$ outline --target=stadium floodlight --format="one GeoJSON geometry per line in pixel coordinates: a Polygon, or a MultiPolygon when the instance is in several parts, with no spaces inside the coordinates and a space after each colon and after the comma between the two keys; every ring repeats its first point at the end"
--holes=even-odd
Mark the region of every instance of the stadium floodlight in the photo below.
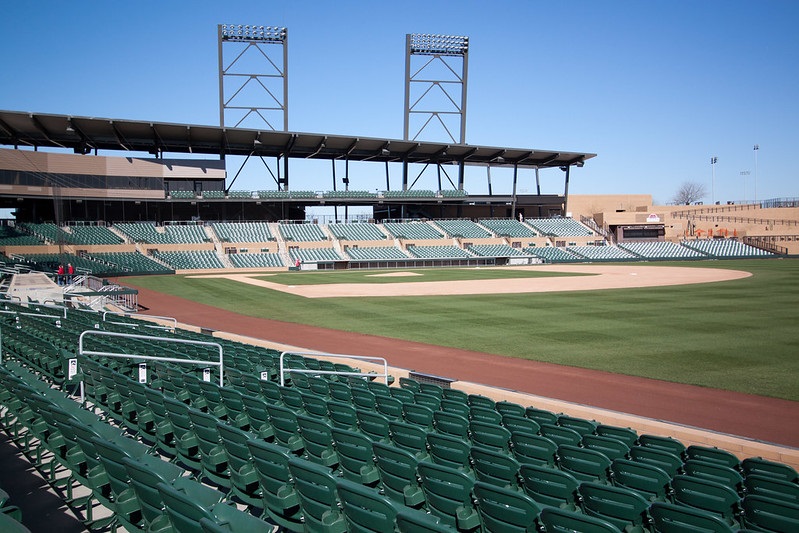
{"type": "Polygon", "coordinates": [[[223,24],[221,27],[221,38],[226,41],[251,42],[281,43],[286,40],[287,32],[285,27],[253,25],[241,25],[223,24]]]}
{"type": "Polygon", "coordinates": [[[427,55],[439,55],[462,56],[468,54],[469,38],[465,36],[437,35],[424,34],[410,34],[410,51],[412,54],[427,55]]]}
{"type": "Polygon", "coordinates": [[[758,198],[757,192],[758,178],[758,171],[757,156],[759,149],[759,144],[755,144],[753,147],[754,153],[755,170],[754,193],[754,199],[756,203],[758,198]]]}

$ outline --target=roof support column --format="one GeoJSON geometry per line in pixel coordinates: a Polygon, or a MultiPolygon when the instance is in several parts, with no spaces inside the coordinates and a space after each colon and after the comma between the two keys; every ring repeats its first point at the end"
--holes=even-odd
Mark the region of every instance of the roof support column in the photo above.
{"type": "Polygon", "coordinates": [[[566,216],[568,212],[568,192],[569,186],[570,172],[571,164],[560,168],[565,171],[565,179],[564,202],[564,211],[563,215],[566,216]]]}
{"type": "Polygon", "coordinates": [[[512,199],[512,204],[511,217],[515,219],[516,218],[517,188],[518,168],[518,164],[514,164],[513,171],[512,199]]]}

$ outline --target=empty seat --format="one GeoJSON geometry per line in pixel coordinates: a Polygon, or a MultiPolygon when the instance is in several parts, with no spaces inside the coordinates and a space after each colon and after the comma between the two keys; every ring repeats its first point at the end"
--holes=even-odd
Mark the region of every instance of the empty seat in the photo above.
{"type": "Polygon", "coordinates": [[[518,459],[520,463],[525,463],[556,468],[558,446],[555,442],[545,437],[523,433],[514,433],[511,438],[513,455],[518,459]]]}
{"type": "Polygon", "coordinates": [[[576,532],[585,533],[620,533],[620,530],[610,523],[604,520],[573,511],[551,507],[544,507],[541,511],[539,519],[544,528],[547,533],[572,533],[576,532]]]}
{"type": "Polygon", "coordinates": [[[610,484],[610,470],[611,462],[609,458],[602,453],[591,450],[570,445],[562,445],[558,447],[558,463],[561,469],[573,475],[579,480],[586,481],[590,481],[603,484],[610,484]]]}
{"type": "Polygon", "coordinates": [[[374,462],[372,445],[372,441],[363,434],[358,432],[345,430],[333,427],[331,431],[336,450],[339,458],[339,468],[343,477],[360,484],[372,486],[376,485],[380,479],[378,469],[374,462]]]}
{"type": "Polygon", "coordinates": [[[411,507],[421,507],[425,500],[423,492],[417,478],[416,471],[418,461],[415,456],[408,452],[380,442],[375,442],[373,448],[376,463],[380,474],[382,488],[386,495],[396,502],[411,507]]]}
{"type": "Polygon", "coordinates": [[[299,497],[303,524],[305,531],[333,533],[342,533],[346,531],[346,524],[339,503],[336,479],[327,468],[296,458],[291,458],[287,464],[292,477],[294,486],[299,497]]]}
{"type": "Polygon", "coordinates": [[[279,446],[256,439],[252,439],[247,444],[251,453],[254,466],[258,475],[263,493],[264,509],[269,519],[280,526],[291,531],[302,531],[302,514],[298,495],[291,481],[291,474],[288,467],[291,456],[285,449],[279,446]]]}
{"type": "Polygon", "coordinates": [[[619,486],[634,490],[651,501],[669,501],[671,490],[670,484],[671,476],[662,469],[654,465],[625,459],[616,459],[612,462],[611,469],[614,483],[619,486]]]}
{"type": "Polygon", "coordinates": [[[296,418],[304,449],[304,457],[311,461],[323,466],[330,468],[335,468],[338,464],[339,460],[333,442],[331,426],[323,420],[321,420],[302,415],[298,415],[296,418]]]}
{"type": "Polygon", "coordinates": [[[734,533],[738,529],[734,529],[718,517],[701,510],[685,506],[662,502],[654,502],[649,509],[649,514],[652,519],[655,531],[659,533],[680,533],[693,532],[734,533]]]}
{"type": "Polygon", "coordinates": [[[759,531],[784,532],[792,532],[799,531],[799,505],[792,504],[758,495],[747,495],[742,502],[743,512],[743,523],[744,527],[759,531]]]}
{"type": "Polygon", "coordinates": [[[520,465],[518,461],[507,454],[489,449],[485,449],[477,446],[473,446],[470,452],[475,476],[476,480],[484,482],[499,487],[517,491],[521,490],[519,473],[520,465]]]}
{"type": "Polygon", "coordinates": [[[382,533],[396,530],[396,517],[401,507],[386,497],[369,488],[345,479],[338,479],[337,488],[346,525],[346,531],[354,533],[382,533]]]}
{"type": "Polygon", "coordinates": [[[700,478],[684,475],[677,475],[672,479],[673,497],[673,502],[699,509],[713,514],[721,518],[729,525],[733,527],[737,527],[737,516],[740,512],[740,496],[731,488],[715,482],[700,478]]]}
{"type": "Polygon", "coordinates": [[[483,530],[500,532],[527,531],[533,532],[537,531],[538,522],[537,520],[541,510],[541,506],[523,492],[501,488],[491,484],[479,481],[474,484],[474,494],[476,498],[478,510],[483,523],[483,530]]]}
{"type": "Polygon", "coordinates": [[[648,521],[647,512],[650,503],[640,495],[628,489],[588,482],[580,484],[579,491],[583,512],[587,515],[603,519],[615,525],[621,530],[631,532],[644,532],[648,521]]]}
{"type": "Polygon", "coordinates": [[[578,489],[580,482],[570,474],[557,469],[522,463],[520,469],[520,476],[523,490],[536,501],[544,505],[556,507],[573,511],[577,511],[579,507],[578,489]]]}
{"type": "Polygon", "coordinates": [[[479,514],[473,504],[472,495],[474,480],[462,472],[452,468],[432,463],[420,462],[417,469],[425,496],[427,507],[432,514],[440,518],[442,522],[460,530],[470,530],[479,527],[481,523],[479,514]]]}

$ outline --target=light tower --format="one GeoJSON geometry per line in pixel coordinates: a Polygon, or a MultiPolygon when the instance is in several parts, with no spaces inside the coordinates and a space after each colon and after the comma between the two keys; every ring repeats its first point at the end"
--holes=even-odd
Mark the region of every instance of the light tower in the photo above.
{"type": "Polygon", "coordinates": [[[466,112],[466,96],[468,77],[468,62],[469,38],[464,36],[417,34],[406,34],[406,66],[405,87],[404,140],[416,140],[434,118],[443,127],[452,143],[465,144],[466,112]],[[442,96],[442,92],[447,109],[423,109],[437,96],[442,96]],[[457,141],[445,119],[455,116],[459,119],[459,131],[457,141]],[[424,122],[412,136],[410,120],[412,115],[421,115],[424,122]],[[448,73],[448,79],[429,74],[443,66],[443,73],[448,73]],[[414,63],[416,70],[412,72],[412,58],[423,55],[427,61],[414,63]],[[432,92],[435,88],[440,93],[436,95],[432,92]],[[460,72],[458,72],[458,60],[460,60],[460,72]],[[411,90],[419,86],[418,92],[411,90]]]}
{"type": "Polygon", "coordinates": [[[288,131],[288,58],[287,54],[288,38],[286,27],[222,24],[218,26],[219,96],[220,127],[224,127],[228,123],[234,127],[238,127],[246,120],[254,116],[262,121],[271,130],[288,131]],[[223,48],[230,50],[232,59],[226,61],[223,48]],[[280,46],[282,54],[274,54],[275,45],[280,46]],[[224,84],[229,78],[231,86],[224,84]],[[282,125],[278,121],[282,114],[282,125]]]}
{"type": "Polygon", "coordinates": [[[717,162],[718,158],[716,156],[712,156],[710,161],[712,170],[711,193],[711,203],[715,206],[715,166],[717,162]]]}
{"type": "Polygon", "coordinates": [[[753,148],[754,154],[755,170],[754,193],[754,199],[756,203],[758,200],[757,190],[758,178],[758,164],[757,162],[758,158],[759,144],[755,144],[753,148]]]}

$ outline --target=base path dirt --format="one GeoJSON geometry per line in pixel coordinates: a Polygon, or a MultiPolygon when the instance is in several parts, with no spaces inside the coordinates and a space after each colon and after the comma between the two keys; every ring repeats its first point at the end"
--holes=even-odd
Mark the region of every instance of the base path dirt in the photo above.
{"type": "Polygon", "coordinates": [[[345,332],[242,315],[138,287],[140,304],[149,308],[148,314],[174,317],[182,323],[325,352],[384,356],[392,366],[613,410],[799,448],[799,403],[784,400],[556,365],[368,335],[345,332]]]}

